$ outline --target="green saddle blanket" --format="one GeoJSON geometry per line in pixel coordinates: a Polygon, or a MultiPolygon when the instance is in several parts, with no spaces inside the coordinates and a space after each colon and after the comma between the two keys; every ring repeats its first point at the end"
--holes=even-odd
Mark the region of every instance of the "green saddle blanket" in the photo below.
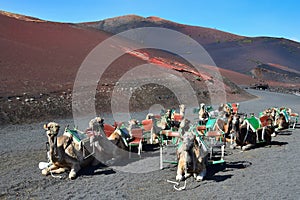
{"type": "Polygon", "coordinates": [[[77,142],[79,142],[87,137],[87,135],[85,134],[79,133],[76,129],[72,129],[66,128],[64,134],[70,136],[72,136],[74,141],[77,142]]]}
{"type": "Polygon", "coordinates": [[[253,129],[251,130],[255,132],[257,129],[261,127],[261,124],[259,119],[255,117],[249,117],[251,118],[246,118],[245,120],[250,126],[250,128],[253,129]]]}

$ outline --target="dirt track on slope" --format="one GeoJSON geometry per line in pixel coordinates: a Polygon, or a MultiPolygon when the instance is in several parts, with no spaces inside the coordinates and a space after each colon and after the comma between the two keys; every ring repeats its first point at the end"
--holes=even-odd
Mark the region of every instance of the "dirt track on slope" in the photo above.
{"type": "MultiPolygon", "coordinates": [[[[45,145],[46,137],[42,128],[43,122],[26,125],[0,126],[0,156],[1,160],[0,171],[0,199],[54,199],[58,198],[65,199],[179,199],[194,199],[198,198],[207,199],[299,199],[300,195],[300,149],[300,128],[285,131],[273,139],[271,147],[262,147],[243,152],[237,150],[226,149],[226,164],[208,166],[208,174],[205,180],[201,182],[194,182],[191,177],[187,182],[187,187],[185,191],[175,191],[170,183],[167,183],[166,179],[175,180],[176,166],[166,165],[165,170],[159,170],[159,163],[153,165],[157,165],[157,170],[146,173],[135,173],[120,171],[113,168],[99,166],[82,170],[79,177],[75,180],[61,179],[42,176],[38,166],[39,161],[46,161],[45,152],[45,145]]],[[[252,112],[257,113],[268,107],[275,106],[289,106],[296,112],[300,113],[300,102],[297,96],[250,90],[252,94],[257,95],[261,98],[241,103],[241,112],[252,112]]],[[[72,120],[67,119],[58,121],[62,126],[72,124],[72,120]]],[[[143,158],[137,162],[144,162],[143,158]]]]}

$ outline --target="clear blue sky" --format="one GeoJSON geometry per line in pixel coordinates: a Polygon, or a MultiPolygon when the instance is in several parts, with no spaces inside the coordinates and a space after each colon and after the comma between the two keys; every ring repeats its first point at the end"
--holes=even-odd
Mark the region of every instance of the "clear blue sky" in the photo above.
{"type": "Polygon", "coordinates": [[[263,36],[282,37],[295,40],[300,41],[300,1],[296,0],[68,0],[44,0],[0,0],[0,10],[2,10],[27,15],[47,20],[61,22],[79,22],[94,21],[129,14],[134,14],[146,17],[149,16],[157,16],[162,18],[180,23],[200,26],[214,28],[239,35],[250,36],[263,36]]]}

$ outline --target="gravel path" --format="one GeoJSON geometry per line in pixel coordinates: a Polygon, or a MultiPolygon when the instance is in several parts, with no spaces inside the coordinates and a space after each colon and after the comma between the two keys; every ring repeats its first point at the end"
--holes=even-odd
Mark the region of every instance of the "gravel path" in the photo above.
{"type": "MultiPolygon", "coordinates": [[[[0,199],[128,199],[223,199],[300,199],[300,128],[286,131],[274,138],[271,147],[260,147],[243,153],[239,149],[234,150],[226,149],[226,163],[222,165],[208,166],[208,174],[205,180],[201,182],[195,182],[190,178],[187,182],[187,189],[183,191],[175,191],[170,183],[166,183],[166,179],[175,180],[176,167],[168,164],[164,170],[158,170],[159,166],[157,157],[153,157],[152,168],[157,166],[157,170],[151,170],[147,173],[131,173],[100,166],[88,169],[82,170],[81,174],[76,180],[60,179],[42,176],[37,164],[45,159],[45,143],[46,139],[42,127],[43,123],[36,123],[27,125],[0,126],[0,156],[1,160],[0,171],[0,199]]],[[[248,113],[252,112],[257,113],[268,107],[275,106],[288,106],[300,114],[300,97],[290,95],[259,91],[249,90],[253,94],[258,95],[258,99],[240,103],[242,112],[248,113]]],[[[61,125],[72,124],[72,120],[57,120],[61,125]]],[[[140,159],[135,163],[143,163],[146,159],[140,159]]],[[[143,166],[146,170],[148,165],[143,166]]]]}

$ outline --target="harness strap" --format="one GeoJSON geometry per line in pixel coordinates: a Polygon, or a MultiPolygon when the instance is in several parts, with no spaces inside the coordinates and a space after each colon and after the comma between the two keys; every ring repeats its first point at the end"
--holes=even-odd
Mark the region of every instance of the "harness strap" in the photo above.
{"type": "Polygon", "coordinates": [[[216,123],[217,128],[224,136],[225,134],[225,133],[219,126],[217,122],[216,123]]]}
{"type": "Polygon", "coordinates": [[[262,140],[264,141],[265,132],[265,128],[267,127],[263,127],[262,134],[262,140]]]}
{"type": "Polygon", "coordinates": [[[256,141],[259,142],[258,133],[258,131],[255,131],[256,135],[256,141]]]}
{"type": "Polygon", "coordinates": [[[247,131],[245,137],[243,141],[243,145],[245,142],[249,132],[250,125],[251,124],[247,123],[247,131]]]}

